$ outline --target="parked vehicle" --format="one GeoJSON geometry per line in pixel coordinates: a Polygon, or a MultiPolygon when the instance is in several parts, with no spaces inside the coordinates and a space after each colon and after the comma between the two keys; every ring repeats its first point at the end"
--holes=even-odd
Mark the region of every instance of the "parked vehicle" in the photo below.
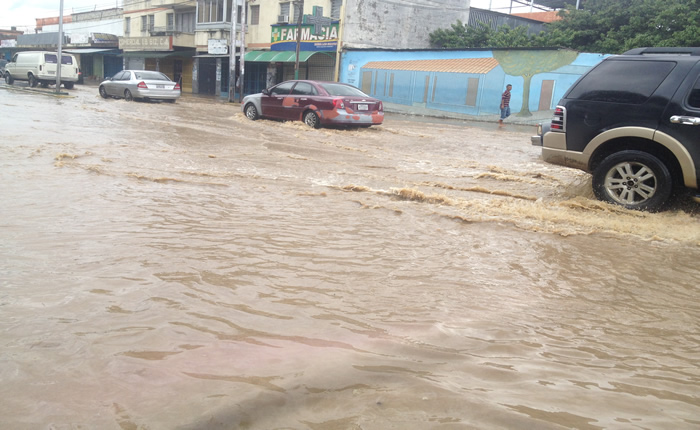
{"type": "Polygon", "coordinates": [[[0,77],[4,77],[5,69],[5,65],[6,65],[8,61],[6,59],[2,58],[0,58],[0,77]]]}
{"type": "Polygon", "coordinates": [[[633,209],[652,211],[662,209],[671,196],[674,188],[685,187],[696,193],[694,199],[700,202],[698,191],[700,180],[700,48],[638,48],[617,56],[608,57],[584,75],[570,88],[556,107],[552,121],[540,129],[539,135],[531,137],[533,145],[542,145],[542,157],[546,162],[580,169],[592,173],[593,191],[598,199],[633,209]]]}
{"type": "Polygon", "coordinates": [[[242,109],[248,119],[255,120],[261,117],[275,119],[302,121],[311,127],[317,128],[323,125],[351,125],[367,127],[382,124],[384,118],[383,105],[381,101],[367,95],[357,88],[343,83],[306,80],[292,80],[283,82],[259,93],[246,96],[241,103],[242,109]]]}
{"type": "Polygon", "coordinates": [[[135,99],[152,100],[160,100],[173,103],[181,96],[181,88],[179,83],[174,82],[167,76],[161,72],[141,70],[124,70],[116,74],[112,77],[102,82],[99,86],[99,94],[104,98],[114,97],[119,98],[123,98],[127,101],[131,101],[135,99]]]}
{"type": "MultiPolygon", "coordinates": [[[[26,51],[15,53],[10,62],[5,65],[4,75],[6,83],[11,85],[16,81],[25,81],[29,82],[30,87],[35,87],[40,84],[45,88],[52,84],[56,84],[57,76],[57,72],[58,56],[56,52],[42,51],[26,51]]],[[[72,89],[78,80],[78,63],[73,55],[62,53],[61,57],[60,82],[67,89],[72,89]]]]}

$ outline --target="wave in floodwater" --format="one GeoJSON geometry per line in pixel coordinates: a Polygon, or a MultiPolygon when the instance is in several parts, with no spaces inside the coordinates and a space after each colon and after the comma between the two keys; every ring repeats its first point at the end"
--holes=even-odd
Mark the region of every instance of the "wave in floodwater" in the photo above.
{"type": "Polygon", "coordinates": [[[571,235],[612,234],[634,237],[645,240],[672,241],[700,246],[700,223],[695,215],[683,211],[652,213],[629,210],[602,202],[579,196],[559,201],[549,201],[533,196],[520,195],[504,190],[491,190],[481,187],[459,188],[442,184],[422,184],[438,188],[455,189],[472,193],[506,197],[502,199],[492,199],[456,197],[438,193],[428,193],[412,188],[394,188],[387,190],[374,190],[366,186],[348,185],[339,188],[346,191],[369,193],[397,200],[404,200],[427,204],[432,214],[442,214],[453,219],[469,222],[487,222],[508,223],[518,228],[530,231],[554,233],[564,236],[571,235]]]}

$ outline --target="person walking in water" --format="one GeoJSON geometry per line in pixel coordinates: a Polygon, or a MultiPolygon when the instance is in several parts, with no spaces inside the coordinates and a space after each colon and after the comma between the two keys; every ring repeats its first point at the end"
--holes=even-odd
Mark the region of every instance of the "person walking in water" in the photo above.
{"type": "Polygon", "coordinates": [[[508,84],[505,91],[503,93],[501,98],[500,109],[500,113],[499,126],[503,126],[503,120],[510,116],[510,112],[509,101],[510,103],[512,85],[508,84]]]}

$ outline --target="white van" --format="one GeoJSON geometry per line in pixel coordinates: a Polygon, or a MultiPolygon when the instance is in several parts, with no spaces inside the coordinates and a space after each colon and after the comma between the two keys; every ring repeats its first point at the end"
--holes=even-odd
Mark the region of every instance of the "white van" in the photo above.
{"type": "MultiPolygon", "coordinates": [[[[56,83],[57,61],[58,56],[56,52],[43,51],[27,51],[15,53],[11,61],[5,65],[5,69],[4,76],[6,83],[12,85],[15,80],[24,81],[28,81],[31,87],[35,87],[40,84],[44,87],[56,83]]],[[[74,56],[70,54],[66,54],[62,53],[61,70],[61,82],[66,89],[72,89],[79,76],[79,66],[74,56]]]]}

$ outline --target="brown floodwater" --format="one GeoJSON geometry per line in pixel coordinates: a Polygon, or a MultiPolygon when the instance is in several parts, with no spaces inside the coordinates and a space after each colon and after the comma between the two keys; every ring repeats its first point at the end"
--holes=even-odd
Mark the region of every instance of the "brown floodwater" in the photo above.
{"type": "Polygon", "coordinates": [[[101,100],[95,87],[80,86],[62,98],[0,87],[0,398],[0,429],[700,429],[700,212],[697,204],[678,201],[669,211],[653,214],[628,211],[594,200],[587,174],[543,163],[529,140],[531,128],[387,115],[384,125],[367,129],[309,129],[301,123],[246,120],[237,105],[187,95],[174,104],[101,100]]]}

